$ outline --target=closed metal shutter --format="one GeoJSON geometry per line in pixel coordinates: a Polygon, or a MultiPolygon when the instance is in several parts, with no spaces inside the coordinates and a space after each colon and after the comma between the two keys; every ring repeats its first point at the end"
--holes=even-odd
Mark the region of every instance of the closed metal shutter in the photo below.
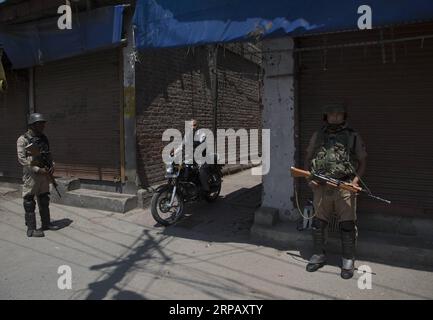
{"type": "Polygon", "coordinates": [[[19,136],[26,132],[26,127],[28,103],[28,75],[27,70],[19,70],[21,71],[6,72],[8,84],[8,90],[4,93],[0,93],[0,176],[11,178],[18,178],[22,177],[22,167],[18,162],[17,157],[16,142],[19,136]]]}
{"type": "Polygon", "coordinates": [[[120,177],[120,103],[121,97],[119,67],[119,53],[116,49],[92,54],[51,63],[35,68],[35,111],[45,114],[49,121],[46,127],[46,133],[49,139],[54,159],[57,165],[56,175],[68,177],[75,177],[87,179],[111,181],[120,177]]]}
{"type": "MultiPolygon", "coordinates": [[[[391,29],[362,31],[302,38],[298,39],[298,48],[309,48],[327,45],[328,49],[301,51],[296,53],[298,70],[298,111],[300,142],[298,159],[302,165],[310,135],[322,125],[320,112],[322,105],[334,101],[342,101],[348,104],[350,125],[361,134],[366,144],[368,155],[368,161],[365,181],[373,192],[392,201],[390,206],[365,197],[359,197],[358,212],[433,216],[433,151],[431,140],[433,136],[433,38],[429,38],[433,33],[433,24],[399,26],[391,29]],[[354,47],[329,47],[335,45],[397,39],[408,38],[407,41],[391,42],[384,45],[362,45],[354,47]]],[[[312,196],[305,183],[300,183],[303,203],[312,196]]]]}

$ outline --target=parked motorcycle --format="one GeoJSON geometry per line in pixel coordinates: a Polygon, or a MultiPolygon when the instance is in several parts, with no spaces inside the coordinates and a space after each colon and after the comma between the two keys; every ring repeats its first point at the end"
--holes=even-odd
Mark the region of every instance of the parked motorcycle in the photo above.
{"type": "Polygon", "coordinates": [[[167,183],[159,187],[154,193],[151,202],[151,212],[154,219],[159,223],[165,226],[173,224],[184,216],[184,203],[189,202],[198,201],[204,198],[208,202],[214,202],[220,194],[222,181],[222,170],[223,165],[217,164],[205,164],[208,175],[209,192],[205,192],[202,188],[200,181],[199,168],[196,164],[191,165],[185,164],[175,165],[177,164],[167,164],[165,177],[168,179],[167,183]]]}

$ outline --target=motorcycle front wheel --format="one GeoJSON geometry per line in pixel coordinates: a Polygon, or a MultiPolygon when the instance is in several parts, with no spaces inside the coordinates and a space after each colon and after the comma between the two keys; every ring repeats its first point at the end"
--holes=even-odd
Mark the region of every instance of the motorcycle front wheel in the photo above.
{"type": "Polygon", "coordinates": [[[151,205],[151,213],[154,219],[159,223],[164,226],[168,226],[173,224],[177,222],[183,215],[184,208],[184,204],[182,196],[177,192],[175,193],[172,204],[170,205],[172,199],[173,191],[173,186],[166,186],[166,187],[156,191],[152,196],[151,205]]]}

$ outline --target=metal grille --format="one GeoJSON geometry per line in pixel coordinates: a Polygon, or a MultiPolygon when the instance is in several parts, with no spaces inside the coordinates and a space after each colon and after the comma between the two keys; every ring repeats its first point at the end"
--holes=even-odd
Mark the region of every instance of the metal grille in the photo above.
{"type": "Polygon", "coordinates": [[[4,93],[0,93],[0,176],[19,178],[22,176],[22,168],[17,159],[16,141],[21,134],[25,133],[26,128],[28,101],[28,81],[27,70],[20,70],[22,71],[7,72],[6,75],[8,83],[8,90],[4,93]]]}
{"type": "Polygon", "coordinates": [[[117,49],[105,51],[46,64],[35,69],[35,111],[46,114],[48,121],[46,130],[57,166],[56,174],[63,176],[70,176],[88,179],[113,181],[120,176],[120,100],[121,96],[119,70],[119,54],[117,49]]]}

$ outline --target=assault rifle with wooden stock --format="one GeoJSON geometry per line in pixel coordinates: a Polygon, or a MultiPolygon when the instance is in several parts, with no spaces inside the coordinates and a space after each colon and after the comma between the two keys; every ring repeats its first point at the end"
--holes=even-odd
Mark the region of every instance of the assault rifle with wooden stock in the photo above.
{"type": "Polygon", "coordinates": [[[48,177],[50,181],[57,193],[61,199],[61,195],[58,189],[58,185],[52,173],[48,172],[53,168],[53,164],[49,156],[49,151],[42,151],[39,145],[38,145],[34,143],[30,143],[26,148],[27,152],[29,152],[32,156],[39,157],[42,163],[41,164],[47,171],[48,177]]]}
{"type": "Polygon", "coordinates": [[[305,177],[306,179],[314,181],[320,184],[325,184],[332,187],[347,190],[351,192],[358,193],[362,192],[366,194],[370,197],[377,200],[382,201],[389,204],[392,202],[374,195],[368,190],[340,180],[324,176],[324,175],[314,173],[304,170],[293,167],[291,167],[291,173],[293,177],[305,177]]]}

